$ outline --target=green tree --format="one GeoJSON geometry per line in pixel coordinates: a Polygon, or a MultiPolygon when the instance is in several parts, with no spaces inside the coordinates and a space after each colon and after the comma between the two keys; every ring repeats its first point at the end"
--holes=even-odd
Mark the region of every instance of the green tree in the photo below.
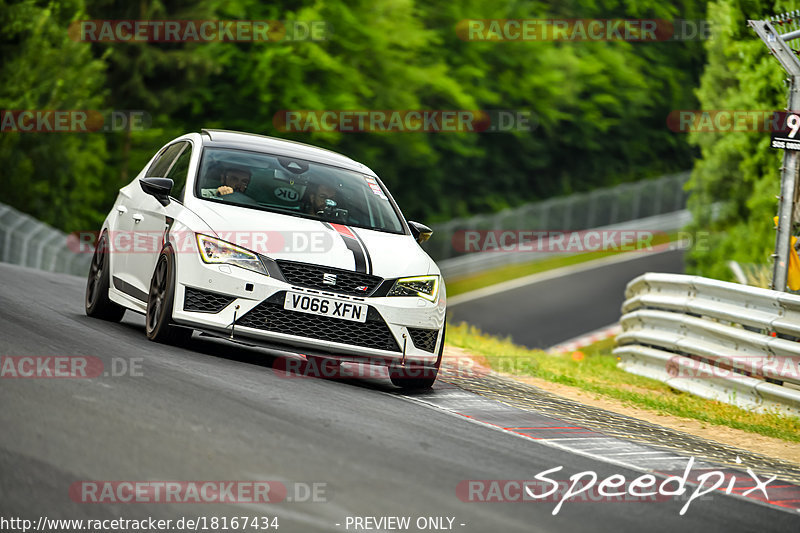
{"type": "MultiPolygon", "coordinates": [[[[440,50],[440,40],[436,31],[425,27],[412,0],[395,0],[388,2],[315,2],[294,12],[275,4],[266,6],[254,1],[235,5],[253,19],[286,19],[288,23],[324,21],[332,32],[323,40],[241,43],[233,46],[211,45],[201,52],[217,57],[222,70],[212,78],[209,92],[201,105],[203,125],[275,135],[320,145],[340,151],[371,166],[397,194],[407,216],[430,219],[430,211],[447,211],[446,200],[437,192],[446,158],[456,154],[434,150],[431,142],[432,134],[410,133],[347,133],[333,132],[287,133],[275,129],[272,118],[282,110],[398,110],[427,108],[475,109],[477,105],[470,88],[457,83],[449,74],[441,53],[432,54],[430,50],[440,50]]],[[[463,135],[456,148],[463,152],[474,140],[472,135],[463,135]]],[[[224,7],[221,16],[228,16],[224,7]]]]}
{"type": "MultiPolygon", "coordinates": [[[[3,48],[17,68],[63,65],[71,78],[69,94],[83,96],[82,107],[145,110],[153,120],[148,130],[59,139],[60,143],[96,143],[98,147],[76,146],[69,153],[87,167],[74,174],[99,186],[78,188],[74,197],[58,199],[71,209],[86,209],[90,219],[99,220],[119,187],[137,173],[158,146],[181,133],[206,127],[235,129],[305,141],[340,151],[371,166],[389,184],[408,217],[430,222],[495,209],[688,167],[693,154],[685,135],[675,135],[664,127],[670,110],[697,107],[693,92],[704,56],[699,43],[550,42],[479,42],[460,39],[455,27],[460,20],[471,18],[694,18],[704,11],[704,1],[680,0],[665,5],[652,0],[637,3],[608,0],[490,4],[473,0],[420,2],[412,0],[358,1],[326,0],[262,3],[256,0],[146,0],[135,4],[108,0],[76,0],[72,2],[10,2],[2,15],[7,30],[3,48]],[[310,41],[183,43],[80,43],[67,40],[64,28],[77,19],[189,19],[325,21],[330,31],[327,39],[310,41]],[[420,109],[518,110],[533,113],[535,130],[500,133],[287,133],[276,128],[272,118],[281,110],[328,110],[405,110],[420,109]],[[45,26],[50,43],[41,43],[45,26]]],[[[5,87],[5,107],[56,105],[42,100],[52,93],[53,80],[26,80],[5,87]]],[[[48,149],[48,141],[18,135],[4,137],[2,157],[44,165],[33,154],[45,149],[51,157],[60,152],[48,149]],[[16,150],[20,138],[29,143],[16,150]]],[[[39,196],[22,191],[16,205],[40,214],[39,196]]]]}
{"type": "MultiPolygon", "coordinates": [[[[185,117],[197,111],[197,103],[208,90],[208,78],[212,72],[219,69],[214,58],[202,52],[204,43],[182,42],[104,42],[84,43],[84,47],[91,47],[96,58],[107,65],[107,92],[105,104],[113,110],[132,110],[144,112],[149,119],[145,130],[138,131],[129,129],[108,134],[109,154],[108,163],[116,172],[116,177],[108,182],[106,196],[112,198],[118,188],[128,183],[142,168],[153,154],[155,148],[186,131],[185,117]]],[[[215,20],[217,0],[145,0],[138,2],[121,2],[114,0],[87,0],[86,19],[115,20],[215,20]]]]}
{"type": "MultiPolygon", "coordinates": [[[[103,62],[93,58],[86,46],[69,38],[67,29],[73,18],[81,15],[84,9],[83,0],[40,1],[28,0],[15,1],[0,0],[0,53],[4,59],[0,66],[0,110],[97,110],[102,108],[105,93],[103,62]]],[[[105,199],[102,184],[106,174],[104,163],[106,149],[104,136],[94,133],[42,132],[38,133],[5,131],[0,134],[0,165],[2,169],[4,188],[3,201],[55,226],[68,230],[94,229],[103,218],[101,211],[105,199]]]]}
{"type": "Polygon", "coordinates": [[[453,29],[461,19],[638,18],[660,19],[699,18],[706,3],[691,0],[669,4],[657,2],[598,2],[488,4],[484,2],[432,2],[419,9],[428,27],[437,29],[450,76],[462,87],[467,87],[480,108],[525,110],[534,113],[536,130],[480,135],[471,137],[468,150],[461,138],[439,135],[431,141],[437,153],[453,153],[456,157],[443,157],[441,188],[449,204],[438,211],[449,216],[496,210],[505,206],[689,168],[694,154],[685,137],[676,136],[664,127],[670,111],[697,105],[693,93],[702,65],[703,50],[700,42],[629,43],[625,42],[567,41],[480,42],[462,40],[453,29]]]}
{"type": "MultiPolygon", "coordinates": [[[[694,132],[690,139],[701,149],[701,157],[696,164],[688,186],[690,191],[690,208],[694,217],[692,229],[698,232],[711,231],[710,238],[700,240],[690,253],[688,267],[692,273],[719,279],[732,279],[732,274],[726,263],[730,260],[751,264],[769,264],[775,240],[772,218],[777,210],[776,196],[780,190],[781,152],[769,148],[769,134],[763,131],[734,131],[730,132],[694,132]],[[715,217],[709,207],[718,204],[715,217]]],[[[755,1],[718,0],[709,5],[708,19],[712,22],[713,36],[707,43],[708,60],[697,94],[703,110],[761,110],[766,112],[785,108],[787,92],[783,82],[785,75],[782,68],[747,24],[747,19],[761,19],[788,10],[787,4],[755,1]]]]}

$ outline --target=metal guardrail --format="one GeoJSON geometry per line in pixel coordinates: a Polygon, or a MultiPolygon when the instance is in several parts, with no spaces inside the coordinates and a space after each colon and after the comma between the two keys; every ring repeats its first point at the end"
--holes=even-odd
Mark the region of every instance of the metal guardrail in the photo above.
{"type": "Polygon", "coordinates": [[[660,380],[679,390],[761,412],[776,412],[800,417],[800,295],[796,295],[695,276],[649,273],[636,278],[628,283],[621,322],[623,331],[618,337],[614,354],[620,358],[619,366],[628,372],[660,380]]]}
{"type": "Polygon", "coordinates": [[[0,203],[0,262],[4,262],[43,270],[84,276],[88,273],[92,253],[77,253],[70,248],[66,234],[38,220],[7,205],[0,203]]]}

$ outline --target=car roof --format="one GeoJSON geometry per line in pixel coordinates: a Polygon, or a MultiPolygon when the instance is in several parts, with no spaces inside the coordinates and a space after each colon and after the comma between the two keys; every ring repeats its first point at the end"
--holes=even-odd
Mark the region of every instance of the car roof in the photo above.
{"type": "Polygon", "coordinates": [[[213,129],[204,129],[200,131],[206,138],[203,144],[208,147],[241,149],[292,157],[318,163],[330,165],[369,174],[376,175],[373,171],[366,166],[350,158],[336,152],[303,143],[261,135],[243,132],[213,129]]]}

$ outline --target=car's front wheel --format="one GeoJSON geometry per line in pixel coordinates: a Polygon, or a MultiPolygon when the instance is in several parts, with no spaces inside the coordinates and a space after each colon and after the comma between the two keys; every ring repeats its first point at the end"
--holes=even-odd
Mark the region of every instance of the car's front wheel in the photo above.
{"type": "Polygon", "coordinates": [[[396,386],[406,390],[411,390],[430,389],[436,381],[438,373],[438,366],[407,365],[403,367],[391,367],[389,370],[389,375],[392,383],[396,386]]]}
{"type": "Polygon", "coordinates": [[[187,342],[192,334],[193,330],[176,326],[171,323],[175,289],[175,258],[172,249],[167,247],[160,255],[151,281],[146,314],[146,334],[149,339],[158,342],[172,344],[179,344],[187,342]]]}
{"type": "Polygon", "coordinates": [[[90,266],[85,295],[85,311],[88,316],[115,322],[119,322],[125,313],[125,308],[110,300],[108,296],[110,279],[108,241],[104,232],[98,240],[90,266]]]}

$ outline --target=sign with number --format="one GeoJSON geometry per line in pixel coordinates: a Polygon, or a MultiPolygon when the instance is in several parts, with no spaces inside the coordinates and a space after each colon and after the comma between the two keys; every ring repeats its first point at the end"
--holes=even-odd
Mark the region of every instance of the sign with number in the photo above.
{"type": "Polygon", "coordinates": [[[775,112],[773,116],[771,132],[771,148],[790,150],[800,150],[800,114],[793,112],[775,112]]]}

